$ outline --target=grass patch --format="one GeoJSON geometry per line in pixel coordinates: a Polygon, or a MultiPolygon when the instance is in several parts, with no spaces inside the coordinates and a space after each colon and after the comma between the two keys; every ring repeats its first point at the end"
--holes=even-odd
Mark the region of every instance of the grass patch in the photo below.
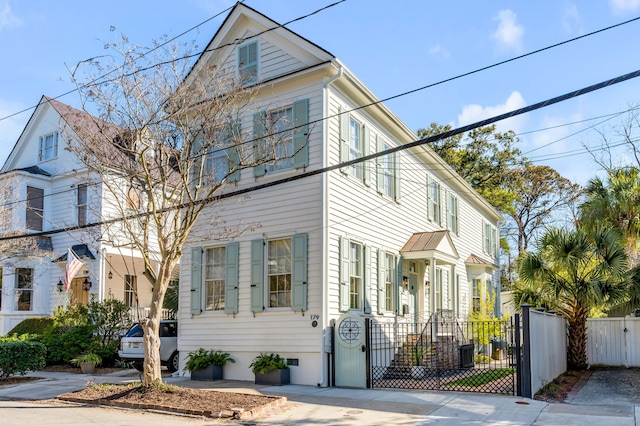
{"type": "Polygon", "coordinates": [[[512,368],[506,368],[504,369],[488,370],[481,373],[466,377],[461,378],[447,383],[447,386],[453,386],[476,387],[480,386],[505,377],[511,375],[516,371],[512,368]]]}

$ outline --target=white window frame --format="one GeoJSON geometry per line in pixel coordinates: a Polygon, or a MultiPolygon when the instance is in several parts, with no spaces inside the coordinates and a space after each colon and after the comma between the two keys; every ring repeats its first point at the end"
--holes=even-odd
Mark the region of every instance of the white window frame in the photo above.
{"type": "Polygon", "coordinates": [[[457,235],[459,234],[459,200],[457,196],[452,192],[447,193],[447,228],[452,232],[457,235]]]}
{"type": "Polygon", "coordinates": [[[34,276],[34,268],[15,268],[14,271],[15,275],[14,292],[14,311],[32,311],[34,302],[34,290],[33,286],[34,276]],[[20,309],[21,303],[21,299],[23,299],[23,295],[28,295],[28,305],[29,309],[20,309]],[[29,280],[26,282],[20,279],[24,276],[22,271],[28,271],[28,276],[29,280]]]}
{"type": "Polygon", "coordinates": [[[39,142],[38,161],[40,162],[47,161],[58,157],[58,148],[59,132],[55,130],[55,132],[39,137],[39,142]]]}
{"type": "Polygon", "coordinates": [[[220,128],[214,131],[212,137],[216,141],[213,143],[207,141],[208,147],[204,156],[203,178],[203,182],[208,185],[219,183],[229,175],[229,156],[228,149],[232,144],[232,135],[230,130],[220,128]]]}
{"type": "Polygon", "coordinates": [[[86,225],[88,216],[88,186],[85,182],[77,185],[77,199],[76,197],[77,205],[77,222],[79,226],[86,225]]]}
{"type": "MultiPolygon", "coordinates": [[[[272,140],[273,146],[265,148],[273,150],[273,161],[265,165],[267,172],[271,172],[293,168],[294,145],[293,140],[293,104],[283,108],[272,110],[267,113],[267,125],[268,133],[274,135],[272,140]]],[[[268,143],[266,139],[264,143],[268,143]]]]}
{"type": "Polygon", "coordinates": [[[431,211],[428,212],[429,217],[432,221],[436,223],[441,224],[441,195],[440,197],[441,190],[440,185],[436,180],[431,179],[429,183],[429,188],[427,189],[428,195],[428,205],[431,211]]]}
{"type": "Polygon", "coordinates": [[[481,302],[482,296],[480,292],[480,287],[481,279],[472,279],[471,306],[471,312],[480,312],[481,308],[481,302]]]}
{"type": "Polygon", "coordinates": [[[238,66],[238,74],[244,86],[246,86],[257,82],[259,74],[259,45],[258,40],[253,40],[239,46],[237,50],[238,66]],[[249,57],[251,46],[255,46],[255,61],[251,62],[249,57]],[[242,53],[241,53],[243,49],[247,49],[247,63],[243,62],[242,53]],[[255,67],[255,71],[249,71],[251,67],[255,67]]]}
{"type": "MultiPolygon", "coordinates": [[[[390,153],[382,157],[382,176],[383,180],[382,187],[383,194],[391,198],[394,198],[396,194],[394,192],[395,190],[394,185],[395,173],[394,154],[390,153]]],[[[391,149],[391,146],[384,142],[383,146],[385,151],[391,149]]]]}
{"type": "Polygon", "coordinates": [[[216,247],[208,247],[204,249],[205,260],[204,258],[203,285],[204,311],[219,311],[225,309],[226,287],[226,246],[218,246],[216,247]]]}
{"type": "Polygon", "coordinates": [[[396,270],[396,255],[386,252],[384,258],[385,263],[386,261],[386,267],[385,269],[386,277],[384,277],[385,295],[384,306],[384,310],[388,312],[394,312],[395,308],[394,297],[395,290],[396,270]]]}
{"type": "Polygon", "coordinates": [[[292,238],[289,237],[285,238],[273,239],[267,241],[267,266],[266,279],[268,287],[267,291],[268,295],[268,306],[270,309],[279,308],[290,308],[292,299],[292,238]]]}
{"type": "Polygon", "coordinates": [[[137,275],[124,275],[124,302],[127,306],[131,307],[138,306],[137,299],[137,275]]]}
{"type": "MultiPolygon", "coordinates": [[[[349,152],[348,159],[349,161],[361,158],[364,154],[364,145],[362,123],[350,116],[348,141],[349,139],[349,152]]],[[[359,179],[364,179],[363,163],[355,163],[348,168],[351,175],[359,179]]]]}
{"type": "Polygon", "coordinates": [[[349,252],[349,309],[356,310],[360,310],[364,309],[363,297],[364,267],[364,245],[358,242],[350,241],[349,252]]]}
{"type": "Polygon", "coordinates": [[[26,229],[38,231],[43,231],[44,226],[44,189],[30,186],[28,185],[26,190],[27,192],[27,197],[25,223],[26,229]],[[41,195],[30,197],[30,189],[33,190],[40,191],[41,195]],[[35,201],[37,204],[33,205],[35,201]]]}

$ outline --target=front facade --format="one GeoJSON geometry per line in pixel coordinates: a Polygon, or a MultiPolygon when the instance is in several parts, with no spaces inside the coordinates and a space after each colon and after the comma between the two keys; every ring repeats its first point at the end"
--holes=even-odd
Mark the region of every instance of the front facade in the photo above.
{"type": "Polygon", "coordinates": [[[68,148],[68,137],[77,137],[73,129],[81,125],[84,114],[58,101],[43,97],[0,172],[0,187],[5,205],[1,226],[3,236],[14,234],[33,234],[35,238],[4,241],[0,263],[2,282],[0,294],[0,335],[5,334],[25,318],[51,315],[56,307],[76,303],[87,304],[89,300],[120,299],[133,308],[148,306],[151,298],[151,286],[142,274],[144,266],[130,246],[125,244],[111,244],[102,227],[82,227],[102,220],[107,216],[108,194],[103,191],[98,177],[87,172],[86,168],[68,148]],[[68,292],[64,288],[67,260],[70,248],[83,264],[70,282],[68,292]]]}
{"type": "Polygon", "coordinates": [[[328,384],[332,325],[344,317],[367,318],[380,322],[423,321],[442,309],[464,319],[479,303],[479,289],[486,288],[495,294],[498,287],[498,226],[501,216],[428,147],[420,146],[357,162],[361,158],[415,141],[418,137],[390,112],[335,56],[282,27],[250,8],[238,3],[223,24],[196,65],[214,62],[237,72],[247,84],[261,85],[252,111],[248,111],[241,124],[244,140],[260,140],[264,133],[255,117],[289,117],[291,135],[277,145],[289,158],[241,171],[239,177],[227,185],[226,191],[249,190],[244,196],[220,200],[203,212],[196,234],[204,235],[214,216],[236,231],[224,240],[192,239],[184,251],[181,268],[179,352],[183,358],[200,347],[220,349],[231,354],[237,363],[225,366],[225,379],[253,380],[249,365],[259,352],[276,352],[290,360],[292,383],[321,386],[328,384]]]}

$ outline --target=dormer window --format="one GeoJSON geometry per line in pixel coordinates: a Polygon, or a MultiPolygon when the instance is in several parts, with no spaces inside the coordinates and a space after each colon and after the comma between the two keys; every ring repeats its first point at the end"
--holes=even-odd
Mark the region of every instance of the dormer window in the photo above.
{"type": "Polygon", "coordinates": [[[59,133],[55,132],[48,135],[40,137],[39,142],[38,160],[41,162],[52,159],[57,157],[58,151],[58,145],[59,133]]]}
{"type": "Polygon", "coordinates": [[[258,76],[258,44],[257,40],[238,47],[238,72],[244,86],[257,82],[258,76]]]}

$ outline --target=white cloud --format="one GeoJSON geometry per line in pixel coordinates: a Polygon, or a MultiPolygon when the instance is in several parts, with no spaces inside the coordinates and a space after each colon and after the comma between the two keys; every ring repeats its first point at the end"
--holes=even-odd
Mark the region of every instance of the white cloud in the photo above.
{"type": "Polygon", "coordinates": [[[429,51],[428,50],[429,55],[435,55],[440,54],[445,58],[449,58],[450,56],[450,52],[446,49],[440,45],[436,45],[431,47],[430,46],[429,51]]]}
{"type": "MultiPolygon", "coordinates": [[[[506,100],[505,102],[494,106],[488,106],[484,107],[480,105],[476,104],[465,105],[458,117],[458,126],[462,126],[505,113],[526,106],[526,102],[518,91],[513,91],[506,100]]],[[[524,114],[516,117],[505,119],[495,124],[499,131],[505,131],[512,130],[518,134],[521,130],[525,121],[524,114]]]]}
{"type": "Polygon", "coordinates": [[[3,2],[5,3],[0,4],[0,31],[11,28],[19,26],[23,23],[17,16],[13,14],[9,5],[8,1],[3,2]]]}
{"type": "Polygon", "coordinates": [[[497,41],[497,47],[503,51],[509,51],[522,52],[522,41],[525,31],[524,27],[517,23],[517,15],[510,10],[506,9],[499,12],[495,19],[499,21],[497,30],[492,34],[492,38],[497,41]]]}
{"type": "Polygon", "coordinates": [[[629,12],[633,12],[640,8],[640,0],[609,0],[609,4],[614,14],[621,15],[629,12]]]}
{"type": "Polygon", "coordinates": [[[581,32],[581,17],[576,4],[570,3],[565,6],[562,22],[564,28],[566,32],[570,34],[576,32],[581,32]]]}

